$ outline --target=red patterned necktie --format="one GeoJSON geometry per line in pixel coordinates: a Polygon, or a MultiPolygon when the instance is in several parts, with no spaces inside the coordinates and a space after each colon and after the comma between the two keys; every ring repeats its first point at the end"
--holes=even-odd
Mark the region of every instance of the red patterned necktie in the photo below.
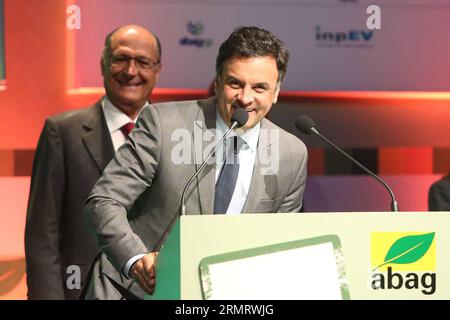
{"type": "Polygon", "coordinates": [[[121,127],[120,129],[124,135],[126,139],[127,138],[128,138],[129,133],[134,129],[135,125],[135,123],[131,122],[130,122],[126,124],[121,127]]]}

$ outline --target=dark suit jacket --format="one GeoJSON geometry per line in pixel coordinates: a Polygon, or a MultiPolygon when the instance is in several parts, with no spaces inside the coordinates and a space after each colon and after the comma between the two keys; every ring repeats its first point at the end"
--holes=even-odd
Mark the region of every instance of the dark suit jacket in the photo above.
{"type": "Polygon", "coordinates": [[[80,266],[82,286],[90,264],[98,252],[98,248],[93,237],[89,233],[85,225],[82,212],[83,204],[102,171],[113,157],[114,150],[100,102],[87,109],[67,112],[47,119],[39,140],[34,160],[27,214],[25,237],[25,248],[27,268],[28,299],[77,299],[81,290],[69,289],[66,285],[66,281],[69,276],[74,275],[70,280],[71,285],[76,284],[77,276],[72,269],[66,269],[72,265],[80,266]]]}
{"type": "Polygon", "coordinates": [[[429,211],[450,211],[450,174],[436,182],[430,187],[429,194],[429,211]]]}
{"type": "MultiPolygon", "coordinates": [[[[203,159],[192,160],[210,147],[212,139],[208,138],[209,129],[214,129],[216,121],[216,100],[213,98],[206,100],[162,103],[145,108],[140,115],[136,128],[131,134],[129,140],[119,149],[90,194],[85,207],[85,214],[88,225],[93,232],[104,254],[95,262],[92,275],[88,281],[87,299],[119,299],[125,296],[122,291],[126,291],[141,299],[144,295],[143,291],[133,282],[125,278],[121,273],[123,266],[134,256],[152,251],[160,240],[170,222],[179,212],[181,195],[186,183],[200,165],[203,159]],[[184,145],[188,150],[189,163],[179,163],[175,157],[179,154],[180,138],[184,141],[184,145]]],[[[299,212],[302,202],[306,177],[307,151],[305,145],[297,138],[263,118],[257,150],[263,155],[273,155],[269,160],[278,166],[265,165],[259,156],[255,162],[250,189],[243,209],[245,213],[299,212]]],[[[186,198],[186,206],[188,214],[213,214],[215,179],[215,163],[207,165],[190,188],[186,198]]]]}

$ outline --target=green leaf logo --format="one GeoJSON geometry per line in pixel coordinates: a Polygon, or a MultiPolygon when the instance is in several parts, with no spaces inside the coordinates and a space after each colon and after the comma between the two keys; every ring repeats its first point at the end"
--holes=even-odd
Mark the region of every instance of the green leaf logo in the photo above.
{"type": "Polygon", "coordinates": [[[406,236],[399,239],[393,243],[385,257],[384,262],[373,270],[374,271],[383,266],[387,264],[407,264],[415,262],[422,258],[426,253],[430,247],[433,241],[435,233],[434,232],[430,233],[417,235],[406,236]]]}

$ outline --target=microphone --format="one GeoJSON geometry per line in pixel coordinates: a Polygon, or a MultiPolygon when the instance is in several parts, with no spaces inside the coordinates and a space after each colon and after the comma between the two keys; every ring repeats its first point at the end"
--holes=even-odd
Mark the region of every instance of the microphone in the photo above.
{"type": "Polygon", "coordinates": [[[209,154],[208,156],[194,174],[188,181],[183,191],[181,199],[181,206],[179,214],[174,216],[162,236],[160,240],[155,247],[153,251],[160,251],[169,233],[177,219],[181,215],[186,215],[185,199],[188,190],[191,184],[206,165],[209,160],[212,156],[217,150],[225,141],[233,129],[241,127],[245,125],[248,120],[248,113],[242,108],[237,108],[234,112],[231,117],[231,126],[219,142],[209,154]]]}
{"type": "Polygon", "coordinates": [[[386,188],[390,195],[391,199],[391,211],[395,212],[399,212],[399,206],[390,187],[380,178],[340,148],[324,136],[316,129],[316,125],[314,121],[310,118],[306,116],[301,116],[296,119],[295,124],[296,128],[303,133],[308,135],[312,133],[318,136],[349,159],[365,172],[374,178],[379,182],[386,188]]]}
{"type": "Polygon", "coordinates": [[[227,131],[220,141],[209,154],[208,156],[187,183],[183,191],[181,201],[181,208],[180,215],[186,215],[185,198],[189,187],[198,175],[206,165],[206,164],[212,156],[217,150],[226,140],[233,129],[241,127],[245,125],[248,120],[248,113],[242,108],[237,108],[234,112],[231,117],[231,127],[227,131]]]}

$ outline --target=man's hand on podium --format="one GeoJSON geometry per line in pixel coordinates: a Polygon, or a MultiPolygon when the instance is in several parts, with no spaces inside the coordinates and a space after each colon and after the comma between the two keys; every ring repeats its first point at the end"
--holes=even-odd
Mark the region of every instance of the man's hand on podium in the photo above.
{"type": "Polygon", "coordinates": [[[137,283],[145,293],[149,294],[153,294],[155,286],[156,281],[155,276],[155,266],[158,254],[158,252],[151,252],[144,256],[140,259],[134,263],[130,270],[130,275],[137,283]]]}

